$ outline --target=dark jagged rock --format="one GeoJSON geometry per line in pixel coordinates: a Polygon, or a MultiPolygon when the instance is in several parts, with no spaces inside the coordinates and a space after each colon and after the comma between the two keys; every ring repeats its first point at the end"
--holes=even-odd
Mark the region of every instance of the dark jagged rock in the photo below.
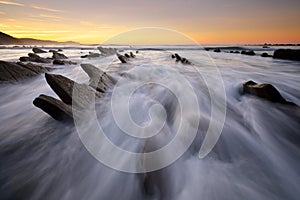
{"type": "Polygon", "coordinates": [[[87,85],[77,83],[70,79],[61,75],[53,74],[49,74],[45,73],[46,80],[47,82],[52,89],[60,98],[64,103],[75,106],[75,107],[80,109],[83,108],[87,108],[89,107],[94,96],[100,97],[100,94],[95,90],[87,85]],[[75,95],[76,93],[76,96],[72,96],[75,95]]]}
{"type": "Polygon", "coordinates": [[[243,84],[243,91],[244,93],[253,95],[270,101],[273,102],[284,104],[293,105],[297,105],[284,99],[280,93],[273,85],[269,84],[257,84],[257,83],[253,81],[249,81],[243,84]]]}
{"type": "MultiPolygon", "coordinates": [[[[61,75],[53,74],[47,74],[46,72],[45,77],[47,82],[52,89],[59,97],[62,101],[46,95],[41,95],[34,100],[33,104],[47,113],[52,117],[57,120],[62,121],[72,121],[73,117],[72,110],[80,113],[85,111],[83,109],[89,108],[95,97],[100,97],[103,95],[91,87],[87,85],[77,83],[70,79],[61,75]]],[[[101,82],[102,93],[111,85],[115,84],[115,80],[110,76],[101,70],[89,64],[82,64],[82,67],[91,79],[97,79],[97,87],[101,82]]]]}
{"type": "Polygon", "coordinates": [[[130,52],[130,56],[131,58],[135,58],[136,56],[132,53],[134,52],[130,52]]]}
{"type": "Polygon", "coordinates": [[[191,62],[185,58],[182,58],[181,61],[183,64],[191,64],[191,62]]]}
{"type": "Polygon", "coordinates": [[[32,62],[43,63],[51,63],[51,60],[46,58],[43,58],[33,53],[29,53],[28,56],[30,57],[20,57],[19,60],[23,62],[28,62],[28,61],[32,62]]]}
{"type": "Polygon", "coordinates": [[[101,56],[101,54],[97,53],[88,52],[90,53],[88,54],[80,57],[83,58],[96,58],[101,56]]]}
{"type": "Polygon", "coordinates": [[[119,60],[123,63],[127,63],[128,62],[128,58],[118,53],[117,52],[117,56],[119,60]]]}
{"type": "Polygon", "coordinates": [[[52,60],[53,59],[59,60],[62,59],[68,59],[68,57],[63,54],[55,52],[53,52],[52,60]]]}
{"type": "Polygon", "coordinates": [[[67,60],[53,60],[53,64],[56,65],[76,65],[77,63],[67,60]]]}
{"type": "Polygon", "coordinates": [[[255,55],[255,52],[251,50],[249,51],[245,51],[245,50],[241,52],[241,54],[246,55],[252,56],[255,55]]]}
{"type": "Polygon", "coordinates": [[[222,51],[220,50],[222,49],[218,48],[214,50],[214,52],[219,53],[222,51]]]}
{"type": "Polygon", "coordinates": [[[192,64],[188,59],[184,58],[182,58],[179,54],[175,53],[176,54],[172,55],[172,58],[176,58],[176,62],[180,62],[179,61],[184,64],[192,64]]]}
{"type": "Polygon", "coordinates": [[[22,62],[26,62],[30,61],[30,58],[28,57],[21,57],[18,59],[22,62]]]}
{"type": "Polygon", "coordinates": [[[136,53],[137,54],[140,52],[137,50],[136,53]]]}
{"type": "Polygon", "coordinates": [[[245,50],[241,52],[241,54],[246,55],[252,56],[256,55],[254,51],[253,50],[245,51],[245,50]]]}
{"type": "Polygon", "coordinates": [[[38,54],[39,53],[47,53],[47,52],[39,48],[36,48],[36,47],[32,49],[33,52],[38,54]]]}
{"type": "Polygon", "coordinates": [[[173,54],[175,55],[176,61],[176,62],[181,61],[181,55],[180,57],[177,53],[173,54]]]}
{"type": "Polygon", "coordinates": [[[262,48],[270,48],[267,43],[265,43],[262,48]]]}
{"type": "Polygon", "coordinates": [[[64,51],[61,49],[56,50],[59,52],[60,52],[64,51]]]}
{"type": "Polygon", "coordinates": [[[51,70],[50,68],[46,67],[42,67],[42,66],[31,63],[27,63],[17,62],[17,64],[34,72],[37,74],[45,73],[46,72],[51,70]]]}
{"type": "Polygon", "coordinates": [[[130,55],[126,53],[123,55],[127,58],[130,58],[130,55]]]}
{"type": "Polygon", "coordinates": [[[176,58],[174,54],[172,54],[171,57],[172,59],[176,58]]]}
{"type": "Polygon", "coordinates": [[[283,59],[290,60],[300,61],[300,51],[299,49],[295,50],[289,49],[279,49],[275,51],[273,55],[273,58],[279,59],[283,59]]]}
{"type": "Polygon", "coordinates": [[[261,57],[273,57],[267,53],[263,53],[262,52],[261,57]]]}
{"type": "Polygon", "coordinates": [[[28,56],[29,56],[29,60],[33,62],[44,63],[49,63],[52,61],[46,58],[43,58],[33,53],[29,53],[28,56]]]}
{"type": "Polygon", "coordinates": [[[111,76],[94,66],[90,64],[81,64],[82,69],[87,73],[90,78],[89,85],[95,89],[100,92],[105,92],[107,88],[115,84],[117,82],[111,76]]]}
{"type": "Polygon", "coordinates": [[[52,49],[48,51],[51,53],[57,53],[59,51],[55,50],[52,49]]]}
{"type": "Polygon", "coordinates": [[[9,81],[19,81],[27,78],[36,76],[40,74],[48,71],[47,69],[40,66],[29,63],[26,64],[22,63],[16,63],[10,62],[0,61],[0,82],[9,81]]]}
{"type": "Polygon", "coordinates": [[[61,121],[71,121],[73,120],[72,107],[55,98],[45,95],[42,94],[33,101],[33,103],[34,105],[50,115],[50,116],[56,120],[61,121]]]}

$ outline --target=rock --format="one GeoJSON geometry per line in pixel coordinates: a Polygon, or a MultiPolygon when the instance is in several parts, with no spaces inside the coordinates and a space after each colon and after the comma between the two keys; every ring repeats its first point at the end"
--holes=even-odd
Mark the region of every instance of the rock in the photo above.
{"type": "Polygon", "coordinates": [[[253,95],[270,101],[273,102],[284,104],[292,105],[296,105],[295,104],[284,99],[280,93],[273,85],[269,84],[257,84],[257,83],[253,81],[249,81],[243,84],[243,91],[244,93],[253,95]]]}
{"type": "Polygon", "coordinates": [[[39,53],[47,53],[47,52],[39,48],[36,48],[36,47],[32,49],[33,52],[38,54],[39,53]]]}
{"type": "Polygon", "coordinates": [[[107,88],[115,84],[116,82],[116,80],[105,72],[90,64],[81,64],[82,69],[87,73],[90,78],[89,85],[93,88],[100,92],[105,92],[107,88]]]}
{"type": "Polygon", "coordinates": [[[181,55],[180,57],[177,53],[173,54],[175,55],[176,61],[176,62],[181,61],[181,55]]]}
{"type": "Polygon", "coordinates": [[[263,53],[262,52],[261,57],[273,57],[267,53],[263,53]]]}
{"type": "Polygon", "coordinates": [[[291,60],[300,61],[300,51],[298,48],[297,50],[295,49],[291,50],[293,49],[279,49],[275,51],[273,55],[273,58],[278,59],[282,59],[291,60]]]}
{"type": "Polygon", "coordinates": [[[26,62],[30,61],[30,58],[28,57],[21,57],[18,59],[22,62],[26,62]]]}
{"type": "Polygon", "coordinates": [[[171,57],[172,59],[176,58],[174,54],[172,54],[171,57]]]}
{"type": "Polygon", "coordinates": [[[55,50],[52,50],[52,49],[48,51],[51,53],[57,53],[59,51],[55,50]]]}
{"type": "Polygon", "coordinates": [[[33,103],[34,105],[50,115],[50,116],[56,120],[61,121],[72,121],[73,119],[72,108],[71,106],[66,104],[59,100],[49,96],[45,95],[42,94],[33,101],[33,103]]]}
{"type": "Polygon", "coordinates": [[[127,58],[130,58],[130,55],[126,53],[123,55],[127,58]]]}
{"type": "Polygon", "coordinates": [[[135,58],[136,56],[132,53],[134,52],[130,52],[130,56],[131,58],[135,58]]]}
{"type": "Polygon", "coordinates": [[[263,48],[270,48],[266,42],[263,46],[263,48]]]}
{"type": "Polygon", "coordinates": [[[214,50],[214,52],[219,53],[222,51],[218,48],[214,50]]]}
{"type": "Polygon", "coordinates": [[[98,49],[101,53],[101,55],[105,56],[109,56],[113,55],[117,53],[117,49],[113,48],[109,48],[97,47],[98,49]]]}
{"type": "Polygon", "coordinates": [[[68,59],[68,57],[63,54],[55,52],[53,52],[52,60],[53,59],[59,60],[62,59],[68,59]]]}
{"type": "Polygon", "coordinates": [[[123,63],[127,63],[128,62],[128,58],[118,53],[117,52],[117,56],[119,60],[123,63]]]}
{"type": "Polygon", "coordinates": [[[140,52],[137,50],[136,53],[137,54],[140,52]]]}
{"type": "Polygon", "coordinates": [[[53,60],[53,64],[56,65],[76,65],[77,63],[67,60],[53,60]]]}
{"type": "Polygon", "coordinates": [[[243,50],[241,53],[241,54],[246,55],[252,56],[256,55],[254,51],[252,50],[247,51],[243,50]]]}
{"type": "Polygon", "coordinates": [[[43,58],[33,53],[29,53],[28,56],[30,57],[20,57],[19,60],[23,62],[28,62],[28,61],[32,62],[45,63],[51,63],[51,60],[46,58],[43,58]]]}
{"type": "Polygon", "coordinates": [[[183,64],[191,64],[191,62],[185,58],[182,58],[181,61],[183,64]]]}
{"type": "Polygon", "coordinates": [[[53,74],[47,74],[46,72],[45,77],[47,82],[52,89],[60,98],[63,102],[69,105],[71,105],[78,109],[88,108],[90,105],[94,97],[100,97],[100,94],[95,90],[87,85],[77,83],[70,79],[61,75],[53,74]]]}
{"type": "Polygon", "coordinates": [[[64,51],[61,49],[56,50],[59,52],[60,52],[64,51]]]}
{"type": "Polygon", "coordinates": [[[40,74],[48,71],[46,68],[36,65],[29,63],[26,64],[22,63],[16,63],[10,62],[0,61],[0,82],[11,81],[19,81],[28,78],[36,76],[40,74]]]}
{"type": "Polygon", "coordinates": [[[96,58],[101,56],[101,54],[97,53],[88,52],[90,53],[88,54],[80,57],[83,58],[96,58]]]}

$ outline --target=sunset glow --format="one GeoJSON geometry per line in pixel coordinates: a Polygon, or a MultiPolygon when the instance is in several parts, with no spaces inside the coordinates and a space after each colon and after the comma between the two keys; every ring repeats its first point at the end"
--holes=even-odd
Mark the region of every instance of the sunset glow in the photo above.
{"type": "MultiPolygon", "coordinates": [[[[280,0],[262,1],[215,0],[163,1],[149,1],[127,0],[110,2],[93,0],[87,1],[77,1],[67,0],[63,1],[11,0],[0,1],[0,31],[19,38],[31,38],[61,41],[74,41],[87,44],[101,43],[113,36],[122,32],[144,27],[160,27],[175,30],[184,34],[201,44],[207,44],[270,43],[300,43],[300,28],[299,24],[300,14],[299,10],[300,2],[296,0],[278,1],[280,0]]],[[[155,40],[166,44],[164,36],[159,40],[155,40]]],[[[144,39],[152,40],[148,35],[144,39]]]]}

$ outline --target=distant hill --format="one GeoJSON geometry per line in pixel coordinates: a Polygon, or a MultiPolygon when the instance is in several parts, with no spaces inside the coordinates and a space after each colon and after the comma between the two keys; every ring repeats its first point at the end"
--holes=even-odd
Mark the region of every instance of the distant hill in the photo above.
{"type": "Polygon", "coordinates": [[[79,45],[80,43],[70,41],[66,42],[60,42],[48,40],[41,40],[30,38],[16,38],[2,32],[0,32],[0,45],[79,45]]]}

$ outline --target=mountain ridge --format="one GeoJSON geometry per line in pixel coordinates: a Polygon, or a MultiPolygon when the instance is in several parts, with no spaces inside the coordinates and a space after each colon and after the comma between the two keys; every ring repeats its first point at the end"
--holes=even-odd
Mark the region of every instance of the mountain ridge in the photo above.
{"type": "Polygon", "coordinates": [[[81,43],[71,41],[61,42],[49,40],[42,40],[31,38],[16,38],[12,36],[0,31],[0,45],[77,45],[81,43]]]}

